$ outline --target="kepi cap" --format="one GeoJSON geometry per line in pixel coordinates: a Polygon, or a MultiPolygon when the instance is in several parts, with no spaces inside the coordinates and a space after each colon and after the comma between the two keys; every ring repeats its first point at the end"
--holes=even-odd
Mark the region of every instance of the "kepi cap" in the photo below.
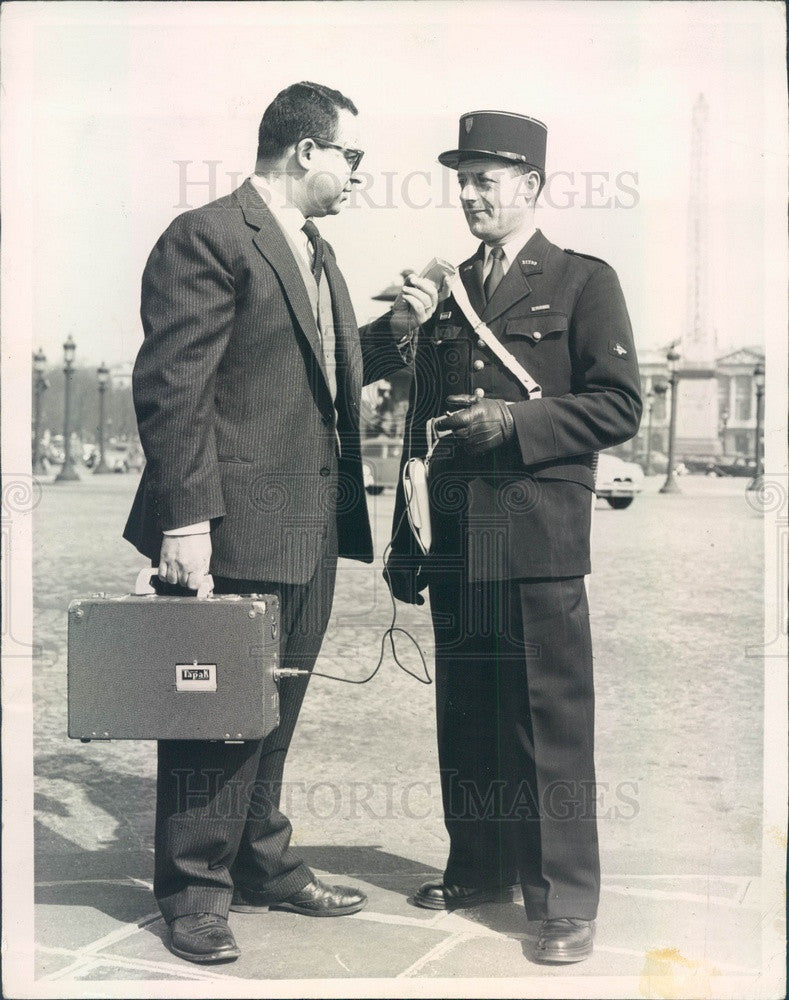
{"type": "Polygon", "coordinates": [[[476,156],[490,156],[525,164],[537,170],[544,179],[547,138],[547,127],[543,122],[525,115],[508,112],[483,110],[468,113],[460,116],[458,148],[444,152],[438,156],[439,163],[456,170],[461,161],[476,156]]]}

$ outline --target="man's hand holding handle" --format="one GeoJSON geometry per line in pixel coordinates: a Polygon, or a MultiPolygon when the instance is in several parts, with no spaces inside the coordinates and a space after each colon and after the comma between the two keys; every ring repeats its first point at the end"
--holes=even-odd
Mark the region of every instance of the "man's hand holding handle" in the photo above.
{"type": "Polygon", "coordinates": [[[210,533],[181,535],[164,535],[159,562],[158,576],[163,581],[198,591],[198,597],[202,595],[202,586],[209,572],[212,549],[210,533]]]}

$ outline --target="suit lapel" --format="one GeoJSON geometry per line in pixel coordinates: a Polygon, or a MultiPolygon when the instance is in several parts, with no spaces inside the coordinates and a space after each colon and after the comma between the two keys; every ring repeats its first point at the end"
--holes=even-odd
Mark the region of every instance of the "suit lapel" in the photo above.
{"type": "Polygon", "coordinates": [[[337,265],[332,248],[327,242],[324,260],[324,273],[327,279],[332,301],[332,306],[338,352],[338,384],[342,383],[348,401],[356,400],[361,392],[362,378],[362,357],[355,315],[346,284],[337,265]]]}
{"type": "Polygon", "coordinates": [[[321,339],[307,290],[291,247],[273,216],[248,179],[236,192],[246,223],[258,231],[253,238],[256,247],[276,272],[299,325],[311,348],[328,393],[329,385],[323,357],[321,339]]]}

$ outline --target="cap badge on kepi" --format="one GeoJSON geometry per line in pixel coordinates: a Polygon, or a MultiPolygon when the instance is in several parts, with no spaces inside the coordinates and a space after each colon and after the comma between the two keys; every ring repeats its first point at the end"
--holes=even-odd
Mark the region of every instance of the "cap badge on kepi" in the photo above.
{"type": "Polygon", "coordinates": [[[518,113],[487,110],[476,110],[460,116],[457,148],[440,153],[438,157],[440,164],[456,170],[463,159],[489,158],[526,164],[540,173],[543,180],[545,171],[547,130],[546,126],[538,120],[518,113]]]}

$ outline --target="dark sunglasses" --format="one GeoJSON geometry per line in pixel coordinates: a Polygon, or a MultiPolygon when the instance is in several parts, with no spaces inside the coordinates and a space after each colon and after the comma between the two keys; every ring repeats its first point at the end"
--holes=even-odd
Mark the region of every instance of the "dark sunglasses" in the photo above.
{"type": "Polygon", "coordinates": [[[357,149],[344,147],[332,142],[316,137],[311,137],[316,144],[323,147],[334,148],[342,152],[352,172],[358,169],[358,167],[364,155],[364,151],[357,149]]]}

